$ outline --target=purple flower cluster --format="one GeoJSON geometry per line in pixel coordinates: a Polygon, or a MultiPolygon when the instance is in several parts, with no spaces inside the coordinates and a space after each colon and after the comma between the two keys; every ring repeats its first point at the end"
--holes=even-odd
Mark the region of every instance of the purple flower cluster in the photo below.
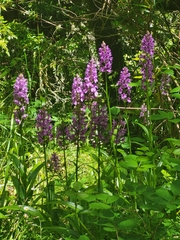
{"type": "Polygon", "coordinates": [[[69,134],[68,127],[65,123],[63,123],[59,126],[58,126],[57,130],[57,134],[56,135],[57,141],[60,147],[65,148],[66,146],[67,138],[65,137],[69,134]]]}
{"type": "Polygon", "coordinates": [[[84,98],[85,98],[84,94],[83,83],[81,78],[78,75],[74,78],[72,86],[72,91],[71,96],[72,94],[72,104],[76,106],[77,105],[83,102],[84,102],[84,98]]]}
{"type": "Polygon", "coordinates": [[[127,67],[124,67],[121,72],[120,75],[119,81],[117,82],[117,86],[119,86],[118,92],[120,96],[120,98],[124,101],[126,101],[130,103],[131,101],[130,97],[131,91],[131,86],[129,86],[129,83],[131,83],[130,74],[127,67]]]}
{"type": "Polygon", "coordinates": [[[74,113],[72,117],[72,122],[70,126],[66,129],[67,138],[72,142],[78,143],[76,142],[80,141],[84,142],[86,138],[87,126],[86,115],[85,110],[84,108],[80,108],[78,109],[74,109],[74,113]]]}
{"type": "Polygon", "coordinates": [[[55,171],[53,172],[58,172],[60,167],[60,163],[58,155],[56,153],[52,153],[50,160],[51,165],[53,170],[55,171]]]}
{"type": "Polygon", "coordinates": [[[154,40],[151,34],[149,33],[147,33],[143,38],[141,44],[141,49],[142,53],[140,56],[141,71],[142,75],[142,88],[145,89],[146,89],[146,82],[149,81],[152,86],[153,80],[154,82],[153,71],[153,65],[154,47],[154,40]]]}
{"type": "Polygon", "coordinates": [[[100,68],[100,72],[111,73],[112,71],[112,63],[113,59],[111,50],[108,45],[107,46],[105,42],[102,42],[101,47],[99,49],[99,58],[100,68]]]}
{"type": "Polygon", "coordinates": [[[41,145],[47,144],[50,141],[48,140],[52,140],[53,135],[52,134],[52,127],[51,118],[50,116],[45,109],[40,109],[37,116],[36,120],[36,124],[37,130],[38,140],[41,145]]]}
{"type": "Polygon", "coordinates": [[[16,123],[19,125],[21,124],[22,120],[26,118],[27,116],[27,114],[25,112],[26,107],[29,103],[28,95],[27,78],[26,80],[22,74],[20,74],[17,78],[15,83],[14,86],[14,90],[13,94],[15,106],[16,105],[19,107],[15,110],[14,114],[16,123]]]}
{"type": "Polygon", "coordinates": [[[113,120],[111,134],[111,136],[114,136],[114,142],[115,144],[119,144],[119,143],[124,141],[124,136],[126,132],[125,126],[126,124],[126,122],[121,119],[119,120],[113,120]]]}
{"type": "Polygon", "coordinates": [[[91,59],[87,65],[86,72],[85,70],[84,87],[83,87],[85,98],[88,100],[92,100],[98,96],[98,84],[97,86],[98,80],[96,64],[94,60],[95,59],[91,59]]]}
{"type": "Polygon", "coordinates": [[[96,140],[99,142],[103,143],[107,143],[109,139],[108,137],[109,135],[107,130],[108,124],[108,120],[107,107],[104,105],[102,106],[97,103],[98,102],[93,102],[91,109],[91,113],[90,128],[90,132],[89,134],[90,140],[93,146],[95,147],[97,143],[96,140]]]}
{"type": "Polygon", "coordinates": [[[161,79],[161,83],[160,88],[162,96],[163,95],[167,95],[168,91],[170,87],[170,85],[171,77],[169,75],[165,74],[163,74],[161,79]]]}

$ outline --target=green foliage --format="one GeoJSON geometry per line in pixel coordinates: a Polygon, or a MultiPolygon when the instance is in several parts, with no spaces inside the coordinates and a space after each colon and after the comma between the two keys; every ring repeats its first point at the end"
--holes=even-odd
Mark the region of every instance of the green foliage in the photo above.
{"type": "MultiPolygon", "coordinates": [[[[179,111],[180,88],[178,81],[180,73],[178,25],[179,19],[177,12],[167,12],[159,5],[163,1],[154,1],[152,5],[147,1],[119,1],[111,6],[104,1],[94,1],[98,8],[98,12],[91,12],[88,2],[41,0],[43,1],[14,1],[8,0],[0,3],[0,46],[1,50],[0,83],[0,141],[1,145],[0,156],[0,238],[7,240],[12,239],[33,239],[94,240],[99,239],[136,240],[170,240],[179,238],[180,206],[180,173],[179,158],[180,154],[179,125],[180,120],[179,111]],[[35,126],[35,119],[39,108],[45,106],[51,111],[55,137],[59,123],[67,125],[71,122],[72,109],[70,94],[73,77],[78,74],[84,78],[84,72],[87,62],[92,56],[97,60],[96,45],[101,35],[102,26],[97,37],[90,22],[93,22],[94,29],[99,23],[99,18],[102,25],[106,25],[106,21],[110,21],[112,28],[122,43],[124,54],[124,61],[132,74],[132,101],[129,105],[120,102],[118,106],[109,98],[111,84],[115,90],[117,85],[113,81],[118,76],[116,72],[107,76],[106,88],[101,94],[102,102],[107,102],[110,121],[109,131],[113,119],[126,119],[127,134],[123,142],[114,144],[112,140],[105,144],[99,143],[98,147],[94,148],[90,145],[90,139],[86,139],[85,143],[78,142],[75,146],[66,141],[64,147],[59,147],[57,138],[45,146],[40,146],[37,142],[35,126]],[[152,32],[156,42],[156,47],[154,63],[155,91],[142,91],[141,84],[142,77],[139,66],[140,53],[139,48],[140,40],[147,30],[152,32]],[[28,79],[28,83],[30,103],[28,107],[28,119],[20,126],[15,125],[14,119],[13,88],[14,80],[21,71],[28,79]],[[171,77],[169,93],[165,96],[160,91],[161,78],[164,73],[171,77]],[[143,102],[148,102],[150,107],[148,123],[138,116],[143,102]],[[53,152],[57,153],[60,158],[59,171],[54,171],[50,158],[53,152]]],[[[102,74],[100,80],[100,91],[105,86],[102,74]]],[[[108,36],[108,28],[106,37],[111,40],[115,36],[108,36]]],[[[90,119],[90,109],[86,111],[90,119]]]]}

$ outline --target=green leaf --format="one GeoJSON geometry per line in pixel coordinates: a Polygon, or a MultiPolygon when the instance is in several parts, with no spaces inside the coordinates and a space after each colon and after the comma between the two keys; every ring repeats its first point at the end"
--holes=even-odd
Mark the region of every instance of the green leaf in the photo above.
{"type": "Polygon", "coordinates": [[[138,156],[136,160],[136,161],[141,162],[148,162],[149,160],[150,159],[146,156],[138,156]]]}
{"type": "Polygon", "coordinates": [[[170,202],[173,198],[173,197],[167,189],[161,188],[159,189],[157,189],[156,192],[157,195],[170,202]]]}
{"type": "Polygon", "coordinates": [[[73,202],[67,201],[61,201],[60,203],[63,205],[70,207],[70,208],[75,210],[75,209],[79,210],[83,210],[83,207],[79,205],[75,206],[77,205],[73,202]]]}
{"type": "Polygon", "coordinates": [[[88,237],[85,235],[81,235],[78,240],[90,240],[89,237],[88,237]]]}
{"type": "Polygon", "coordinates": [[[125,165],[122,163],[124,162],[120,162],[120,164],[121,164],[125,166],[132,168],[136,168],[138,166],[137,161],[137,156],[132,154],[128,154],[130,155],[126,155],[124,158],[125,162],[125,165]]]}
{"type": "Polygon", "coordinates": [[[170,120],[169,121],[176,124],[180,122],[180,119],[179,118],[170,120]]]}
{"type": "Polygon", "coordinates": [[[118,226],[121,230],[122,229],[126,228],[131,229],[138,225],[138,221],[135,219],[127,219],[129,220],[125,220],[119,223],[118,226]]]}
{"type": "Polygon", "coordinates": [[[0,219],[3,219],[8,217],[4,215],[5,214],[0,213],[0,219]]]}
{"type": "Polygon", "coordinates": [[[168,69],[163,72],[163,73],[167,74],[171,76],[174,76],[174,71],[172,69],[168,69]]]}
{"type": "Polygon", "coordinates": [[[179,93],[175,93],[170,96],[176,98],[180,99],[180,94],[179,93]]]}
{"type": "Polygon", "coordinates": [[[117,116],[120,112],[120,108],[118,108],[114,106],[115,107],[111,107],[111,113],[112,115],[117,116]]]}
{"type": "Polygon", "coordinates": [[[178,87],[176,87],[171,90],[170,93],[179,92],[180,90],[180,86],[178,87]]]}
{"type": "MultiPolygon", "coordinates": [[[[180,148],[176,149],[173,151],[173,154],[180,156],[180,148]]],[[[179,161],[180,163],[180,160],[179,161]]]]}
{"type": "Polygon", "coordinates": [[[147,128],[145,128],[147,127],[139,123],[135,122],[135,124],[139,125],[144,131],[148,138],[149,138],[149,132],[147,128]]]}
{"type": "Polygon", "coordinates": [[[82,183],[80,182],[76,182],[73,184],[73,188],[75,191],[79,191],[82,187],[82,183]]]}
{"type": "Polygon", "coordinates": [[[29,185],[28,187],[28,191],[31,191],[34,183],[39,172],[42,168],[44,166],[44,162],[42,163],[40,163],[36,164],[28,175],[28,179],[27,177],[28,181],[28,185],[29,185]]]}
{"type": "Polygon", "coordinates": [[[168,141],[174,145],[175,146],[180,146],[180,140],[178,139],[171,138],[167,138],[163,141],[168,141]]]}
{"type": "Polygon", "coordinates": [[[108,204],[110,204],[115,202],[120,198],[118,196],[112,195],[113,196],[109,196],[106,202],[108,204]]]}
{"type": "Polygon", "coordinates": [[[116,232],[116,229],[115,228],[105,227],[103,229],[108,232],[116,232]]]}
{"type": "Polygon", "coordinates": [[[90,203],[89,206],[90,209],[109,209],[112,207],[108,205],[103,203],[90,203]]]}
{"type": "Polygon", "coordinates": [[[180,195],[180,180],[176,180],[172,182],[171,187],[171,191],[174,193],[172,194],[179,195],[180,195]]]}

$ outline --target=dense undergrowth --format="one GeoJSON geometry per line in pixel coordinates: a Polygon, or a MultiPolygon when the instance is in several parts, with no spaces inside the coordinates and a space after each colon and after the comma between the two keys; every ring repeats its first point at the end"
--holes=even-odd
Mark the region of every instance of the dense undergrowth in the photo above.
{"type": "Polygon", "coordinates": [[[71,101],[72,107],[69,112],[54,112],[53,108],[49,108],[46,102],[46,95],[39,94],[35,101],[31,101],[27,91],[30,83],[21,73],[17,78],[14,84],[13,97],[14,105],[11,114],[1,112],[1,172],[0,213],[1,229],[0,236],[4,239],[63,239],[67,240],[74,239],[84,240],[93,239],[123,239],[127,240],[134,239],[179,239],[180,229],[179,225],[180,189],[179,170],[180,143],[179,136],[179,105],[178,101],[180,88],[174,72],[179,71],[180,67],[178,63],[172,66],[164,66],[156,55],[156,46],[151,34],[147,33],[143,38],[140,51],[133,61],[136,68],[131,77],[128,66],[121,70],[119,80],[116,85],[110,86],[116,91],[117,105],[111,106],[108,81],[112,79],[112,60],[111,49],[103,42],[99,49],[99,58],[94,57],[89,61],[85,73],[85,77],[75,76],[72,84],[71,101]],[[157,105],[157,96],[161,98],[161,104],[157,105]],[[141,101],[141,105],[137,105],[137,96],[141,101]]]}

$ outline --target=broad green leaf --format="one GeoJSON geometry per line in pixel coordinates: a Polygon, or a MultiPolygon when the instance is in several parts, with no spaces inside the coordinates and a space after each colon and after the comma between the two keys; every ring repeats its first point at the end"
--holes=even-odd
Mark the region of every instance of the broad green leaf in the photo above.
{"type": "Polygon", "coordinates": [[[149,160],[148,156],[138,156],[136,160],[138,162],[148,162],[149,160]]]}
{"type": "Polygon", "coordinates": [[[111,107],[111,111],[112,115],[117,116],[120,112],[120,108],[115,107],[111,107]]]}
{"type": "Polygon", "coordinates": [[[131,229],[138,225],[138,223],[137,219],[127,219],[129,220],[125,220],[119,223],[118,226],[121,230],[122,229],[126,228],[127,230],[127,228],[130,229],[131,229]]]}
{"type": "Polygon", "coordinates": [[[102,203],[98,202],[100,203],[90,203],[89,206],[90,209],[110,209],[111,207],[112,206],[102,203]]]}
{"type": "Polygon", "coordinates": [[[171,191],[174,193],[172,194],[179,195],[180,195],[180,180],[176,180],[172,182],[171,187],[171,191]]]}
{"type": "Polygon", "coordinates": [[[144,155],[144,152],[140,151],[135,151],[136,155],[140,156],[144,155]]]}
{"type": "Polygon", "coordinates": [[[113,196],[109,196],[106,202],[108,204],[110,204],[115,202],[120,198],[118,196],[112,195],[113,196]]]}
{"type": "Polygon", "coordinates": [[[173,197],[167,189],[161,188],[156,190],[156,194],[161,197],[170,202],[173,198],[173,197]]]}

